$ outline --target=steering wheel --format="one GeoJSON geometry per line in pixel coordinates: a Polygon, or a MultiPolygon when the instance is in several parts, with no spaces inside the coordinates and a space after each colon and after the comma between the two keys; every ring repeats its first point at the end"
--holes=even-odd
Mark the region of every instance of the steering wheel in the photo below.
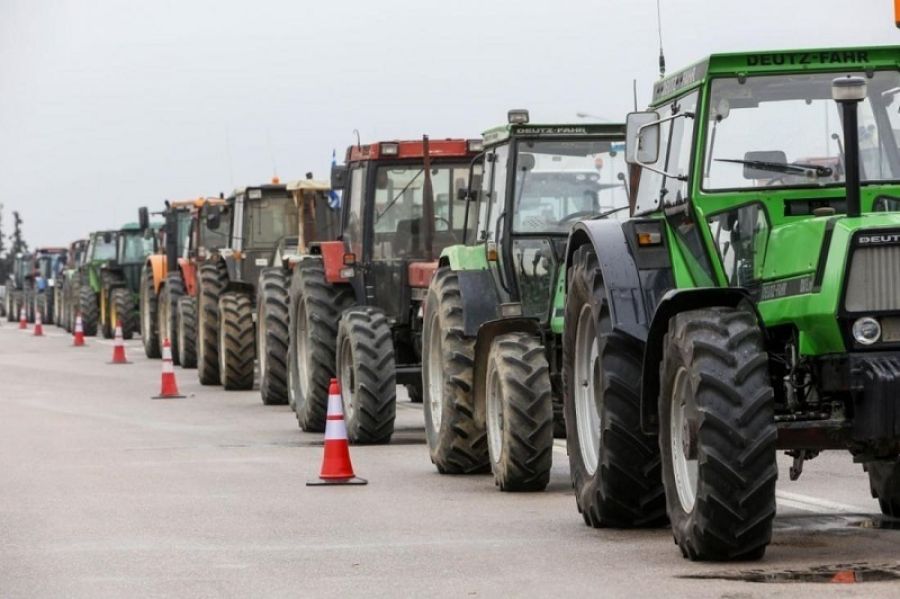
{"type": "MultiPolygon", "coordinates": [[[[450,222],[447,218],[439,216],[435,216],[435,222],[441,222],[446,223],[447,227],[446,230],[448,231],[452,231],[452,226],[450,222]]],[[[437,231],[437,228],[435,228],[435,231],[437,231]]]]}
{"type": "Polygon", "coordinates": [[[777,177],[769,180],[764,186],[764,187],[768,187],[772,186],[777,183],[783,183],[784,181],[784,176],[780,176],[782,177],[777,177]]]}

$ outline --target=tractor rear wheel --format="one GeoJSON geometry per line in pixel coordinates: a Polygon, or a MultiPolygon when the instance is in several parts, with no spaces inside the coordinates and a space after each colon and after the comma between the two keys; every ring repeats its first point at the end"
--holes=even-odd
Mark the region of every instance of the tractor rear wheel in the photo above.
{"type": "Polygon", "coordinates": [[[178,356],[179,362],[182,368],[189,369],[197,367],[197,356],[196,349],[197,337],[196,306],[194,298],[189,296],[184,296],[178,299],[177,331],[176,338],[177,338],[178,356]]]}
{"type": "Polygon", "coordinates": [[[34,323],[35,307],[35,291],[25,289],[24,294],[24,304],[26,311],[26,318],[29,323],[34,323]]]}
{"type": "Polygon", "coordinates": [[[423,409],[425,414],[426,434],[432,461],[440,472],[446,474],[467,474],[489,472],[490,466],[485,427],[476,421],[472,389],[475,339],[464,334],[463,309],[457,275],[446,266],[437,270],[429,288],[425,306],[425,325],[423,331],[423,409]]]}
{"type": "Polygon", "coordinates": [[[338,329],[336,367],[341,386],[341,391],[349,440],[356,444],[385,444],[389,442],[393,433],[396,413],[396,378],[392,333],[387,317],[380,310],[369,307],[347,309],[342,315],[338,329]]]}
{"type": "Polygon", "coordinates": [[[553,420],[552,397],[549,369],[544,348],[539,339],[526,333],[515,332],[497,336],[491,343],[485,378],[485,405],[488,446],[495,483],[501,491],[522,492],[543,490],[549,482],[553,445],[553,420]]]}
{"type": "Polygon", "coordinates": [[[184,286],[180,272],[168,273],[159,294],[157,304],[157,312],[158,322],[157,327],[160,343],[167,339],[170,343],[173,364],[180,364],[177,340],[177,326],[178,300],[184,296],[184,286]]]}
{"type": "Polygon", "coordinates": [[[679,313],[671,319],[664,347],[659,401],[660,443],[668,511],[675,540],[684,556],[692,560],[748,560],[761,558],[771,538],[775,510],[776,460],[776,427],[774,421],[774,393],[769,380],[768,356],[764,349],[762,334],[753,313],[739,308],[716,307],[679,313]]]}
{"type": "Polygon", "coordinates": [[[40,312],[41,316],[42,324],[52,324],[53,320],[48,305],[48,290],[43,293],[36,294],[35,299],[35,313],[40,312]]]}
{"type": "Polygon", "coordinates": [[[288,403],[288,377],[289,315],[287,283],[283,267],[273,267],[262,270],[257,288],[258,292],[257,321],[259,328],[257,339],[258,346],[257,351],[260,364],[260,389],[262,401],[265,405],[283,405],[288,403]]]}
{"type": "Polygon", "coordinates": [[[15,303],[13,297],[14,293],[13,290],[7,287],[6,291],[5,300],[5,311],[6,317],[8,322],[13,322],[17,319],[17,315],[15,313],[15,303]]]}
{"type": "Polygon", "coordinates": [[[640,384],[642,368],[642,348],[625,336],[613,331],[598,262],[592,247],[584,246],[575,252],[569,276],[563,344],[564,401],[567,448],[577,508],[588,526],[629,528],[659,526],[666,522],[665,497],[660,470],[660,456],[656,437],[643,434],[640,428],[640,384]]]}
{"type": "Polygon", "coordinates": [[[219,316],[218,303],[219,297],[227,282],[227,272],[223,264],[217,261],[211,264],[205,264],[200,267],[199,278],[199,288],[197,312],[197,365],[199,382],[204,385],[220,385],[219,358],[219,316]]]}
{"type": "Polygon", "coordinates": [[[895,458],[894,460],[886,460],[872,461],[865,464],[865,468],[868,472],[872,496],[878,500],[883,514],[893,518],[900,518],[900,459],[895,458]]]}
{"type": "Polygon", "coordinates": [[[324,432],[327,407],[328,388],[331,379],[335,377],[336,347],[337,330],[341,312],[354,302],[353,290],[347,285],[334,285],[326,281],[323,263],[317,259],[304,259],[296,265],[292,279],[290,297],[291,306],[290,321],[289,380],[289,401],[294,408],[300,429],[311,432],[324,432]]]}
{"type": "Polygon", "coordinates": [[[84,336],[94,336],[97,334],[99,315],[99,308],[96,294],[89,285],[85,284],[80,287],[78,291],[78,304],[76,314],[80,313],[82,320],[83,330],[84,336]]]}
{"type": "Polygon", "coordinates": [[[122,327],[123,339],[130,340],[133,336],[137,327],[137,316],[135,308],[133,295],[128,288],[119,287],[112,290],[110,300],[112,314],[114,315],[115,319],[121,323],[122,327]]]}
{"type": "Polygon", "coordinates": [[[148,358],[161,358],[161,350],[158,327],[158,299],[156,295],[152,269],[145,265],[141,271],[140,288],[140,317],[142,341],[145,353],[148,358]]]}
{"type": "Polygon", "coordinates": [[[246,292],[230,291],[220,295],[218,308],[220,317],[219,340],[219,362],[220,382],[226,390],[245,390],[252,389],[254,380],[255,352],[253,312],[252,300],[246,292]]]}

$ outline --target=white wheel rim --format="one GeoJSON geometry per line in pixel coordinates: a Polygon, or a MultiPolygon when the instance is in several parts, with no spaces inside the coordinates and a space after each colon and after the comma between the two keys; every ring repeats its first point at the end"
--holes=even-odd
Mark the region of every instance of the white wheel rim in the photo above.
{"type": "Polygon", "coordinates": [[[220,379],[223,380],[227,372],[225,364],[225,330],[224,323],[220,321],[218,333],[218,360],[220,372],[220,379]]]}
{"type": "Polygon", "coordinates": [[[444,388],[441,344],[438,313],[434,313],[430,320],[428,358],[424,366],[427,370],[426,377],[428,389],[428,408],[434,433],[439,431],[442,419],[443,397],[444,388]]]}
{"type": "Polygon", "coordinates": [[[498,463],[502,452],[504,428],[502,393],[500,379],[495,368],[491,365],[487,374],[486,387],[486,424],[490,457],[493,463],[498,463]]]}
{"type": "Polygon", "coordinates": [[[684,367],[680,367],[675,376],[670,404],[670,430],[672,465],[677,494],[683,510],[689,514],[695,505],[698,482],[698,462],[696,454],[696,435],[688,414],[695,411],[694,399],[690,386],[689,374],[684,367]]]}
{"type": "Polygon", "coordinates": [[[602,393],[600,362],[595,320],[590,304],[584,304],[577,321],[574,372],[574,404],[577,436],[582,462],[588,474],[593,475],[598,467],[601,442],[601,421],[597,406],[598,394],[602,393]]]}
{"type": "Polygon", "coordinates": [[[308,385],[307,367],[308,361],[308,332],[306,328],[306,313],[305,304],[301,301],[298,307],[297,313],[296,336],[296,342],[297,354],[296,358],[297,364],[297,371],[300,395],[294,401],[305,402],[309,392],[308,385]]]}
{"type": "Polygon", "coordinates": [[[259,313],[257,318],[259,329],[257,336],[258,349],[257,350],[260,368],[260,376],[264,376],[267,371],[267,348],[266,321],[265,298],[259,298],[260,306],[259,313]]]}
{"type": "Polygon", "coordinates": [[[355,409],[353,398],[354,387],[353,366],[353,359],[352,348],[349,338],[344,338],[342,341],[339,354],[339,363],[338,365],[341,389],[341,396],[345,414],[345,418],[349,422],[353,420],[355,409]]]}

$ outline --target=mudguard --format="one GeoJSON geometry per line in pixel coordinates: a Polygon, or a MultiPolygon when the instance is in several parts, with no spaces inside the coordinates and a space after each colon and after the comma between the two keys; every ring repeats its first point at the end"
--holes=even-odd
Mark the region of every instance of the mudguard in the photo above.
{"type": "Polygon", "coordinates": [[[152,273],[155,293],[158,295],[160,286],[165,279],[167,274],[167,266],[165,256],[160,254],[155,254],[148,257],[146,264],[150,269],[152,273]]]}
{"type": "Polygon", "coordinates": [[[487,270],[479,270],[473,271],[463,270],[457,272],[463,309],[464,332],[467,337],[475,337],[483,324],[496,319],[500,316],[498,310],[500,301],[491,272],[487,270]]]}

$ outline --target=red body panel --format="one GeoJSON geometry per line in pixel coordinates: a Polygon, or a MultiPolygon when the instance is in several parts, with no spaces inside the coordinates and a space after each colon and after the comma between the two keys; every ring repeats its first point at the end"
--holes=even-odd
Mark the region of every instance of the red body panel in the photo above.
{"type": "Polygon", "coordinates": [[[323,260],[326,281],[330,283],[346,283],[348,280],[340,276],[340,271],[344,266],[344,257],[345,251],[343,241],[325,241],[317,244],[323,260]]]}
{"type": "Polygon", "coordinates": [[[438,266],[438,261],[431,262],[413,262],[408,265],[408,276],[409,286],[413,288],[428,288],[432,277],[438,266]]]}
{"type": "MultiPolygon", "coordinates": [[[[424,156],[423,141],[419,140],[397,141],[388,141],[359,146],[352,146],[348,149],[346,158],[347,162],[383,159],[387,160],[420,158],[424,156]],[[398,144],[398,153],[394,155],[381,155],[381,143],[398,144]]],[[[447,139],[445,140],[429,140],[429,156],[436,158],[450,157],[457,156],[462,158],[467,157],[474,157],[477,153],[468,151],[468,139],[447,139]]]]}

